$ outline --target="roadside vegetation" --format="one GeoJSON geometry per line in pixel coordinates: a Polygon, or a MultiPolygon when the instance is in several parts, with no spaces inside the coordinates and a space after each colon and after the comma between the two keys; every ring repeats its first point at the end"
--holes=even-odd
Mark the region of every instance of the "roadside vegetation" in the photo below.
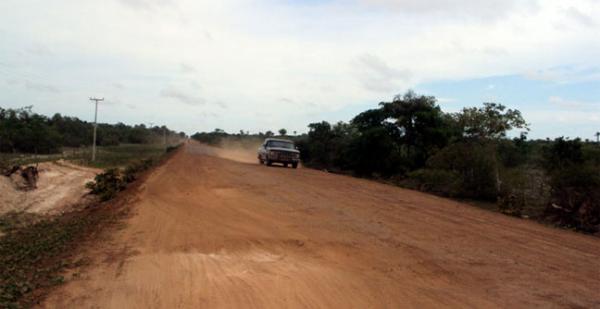
{"type": "MultiPolygon", "coordinates": [[[[125,189],[128,185],[136,180],[140,174],[151,168],[159,162],[164,154],[164,152],[159,156],[147,156],[143,159],[131,162],[124,168],[110,167],[106,169],[95,177],[93,181],[86,184],[86,187],[90,189],[90,193],[99,196],[101,201],[106,201],[112,199],[121,191],[125,189]]],[[[179,145],[167,148],[166,152],[167,154],[177,149],[179,145]]]]}
{"type": "MultiPolygon", "coordinates": [[[[375,108],[362,112],[349,121],[332,124],[324,121],[310,124],[308,134],[287,136],[296,141],[302,153],[303,164],[309,167],[374,179],[443,196],[474,201],[476,205],[494,203],[496,210],[508,215],[530,218],[589,233],[598,233],[600,228],[600,145],[592,141],[583,141],[579,139],[528,140],[528,124],[519,111],[496,103],[485,103],[477,107],[468,107],[457,113],[444,113],[437,104],[435,97],[419,95],[411,91],[396,97],[390,102],[382,102],[375,108]]],[[[218,129],[213,132],[194,134],[192,138],[211,144],[218,144],[223,138],[260,140],[274,135],[271,131],[252,135],[246,133],[230,134],[218,129]]],[[[280,130],[282,136],[288,131],[280,130]]]]}
{"type": "Polygon", "coordinates": [[[147,128],[143,126],[109,125],[100,125],[98,130],[100,145],[97,150],[97,160],[91,163],[91,124],[74,118],[57,115],[51,118],[33,113],[30,108],[7,110],[0,108],[0,173],[6,175],[17,167],[35,163],[62,159],[83,165],[106,169],[86,186],[99,198],[64,214],[56,215],[42,215],[20,212],[11,212],[0,216],[0,295],[0,308],[20,308],[34,306],[48,289],[69,279],[64,275],[68,269],[75,269],[86,262],[75,255],[75,249],[100,232],[103,226],[114,224],[126,213],[126,209],[117,203],[102,203],[115,197],[143,173],[163,160],[166,154],[177,148],[184,134],[178,134],[161,127],[147,128]],[[163,132],[168,132],[169,145],[165,145],[163,132]]]}
{"type": "MultiPolygon", "coordinates": [[[[116,203],[108,204],[101,203],[115,198],[119,192],[125,189],[143,173],[166,159],[164,149],[160,156],[145,156],[137,154],[138,159],[121,168],[111,167],[96,176],[94,181],[87,184],[91,194],[99,195],[99,202],[93,202],[85,207],[62,215],[46,216],[24,213],[7,213],[0,217],[0,287],[0,308],[19,308],[32,306],[43,297],[46,290],[67,280],[63,275],[66,270],[79,268],[86,261],[73,254],[76,248],[92,237],[97,236],[103,226],[116,224],[128,211],[116,203]]],[[[166,154],[176,150],[178,146],[168,147],[166,154]]]]}
{"type": "Polygon", "coordinates": [[[114,220],[107,213],[98,209],[89,208],[60,216],[48,217],[20,214],[7,214],[0,218],[2,231],[6,234],[0,238],[0,289],[0,308],[19,308],[32,306],[40,295],[41,290],[64,282],[65,278],[61,274],[65,269],[75,267],[80,264],[82,260],[74,260],[70,255],[71,250],[83,241],[87,235],[96,231],[100,223],[114,220]]]}

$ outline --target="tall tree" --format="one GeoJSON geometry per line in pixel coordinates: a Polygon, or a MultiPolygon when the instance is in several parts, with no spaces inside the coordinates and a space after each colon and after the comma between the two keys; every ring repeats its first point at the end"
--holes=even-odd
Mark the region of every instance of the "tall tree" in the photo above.
{"type": "Polygon", "coordinates": [[[484,103],[482,107],[477,107],[465,108],[457,116],[459,123],[464,131],[464,136],[479,139],[496,139],[505,137],[507,132],[513,129],[520,129],[529,130],[528,125],[518,110],[508,109],[503,104],[493,103],[484,103]]]}
{"type": "Polygon", "coordinates": [[[464,137],[478,143],[483,147],[488,148],[494,162],[494,170],[496,181],[496,188],[499,193],[501,188],[500,171],[500,165],[497,153],[497,148],[498,140],[506,136],[507,132],[513,129],[522,129],[529,131],[528,125],[518,110],[508,109],[503,104],[493,103],[484,103],[482,107],[478,107],[464,108],[461,113],[456,115],[464,137]]]}

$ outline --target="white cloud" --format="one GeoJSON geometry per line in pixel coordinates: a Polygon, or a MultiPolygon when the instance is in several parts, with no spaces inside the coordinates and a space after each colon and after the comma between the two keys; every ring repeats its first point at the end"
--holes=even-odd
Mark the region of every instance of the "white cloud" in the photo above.
{"type": "Polygon", "coordinates": [[[319,120],[324,113],[332,113],[357,105],[384,100],[424,82],[438,80],[456,80],[528,72],[530,78],[564,81],[600,79],[599,41],[593,27],[582,27],[586,22],[576,11],[596,21],[600,18],[597,1],[573,0],[566,5],[561,0],[493,0],[487,1],[465,0],[385,0],[327,1],[301,5],[292,1],[245,1],[145,0],[67,1],[4,0],[0,4],[0,19],[2,23],[0,77],[4,80],[31,80],[30,89],[0,83],[3,102],[31,101],[49,111],[87,113],[79,104],[90,95],[118,97],[131,106],[144,106],[145,109],[105,111],[107,121],[141,122],[158,114],[165,120],[153,119],[187,130],[210,130],[217,126],[229,130],[266,130],[284,126],[291,130],[304,131],[306,123],[319,120]],[[212,113],[221,116],[221,120],[197,122],[192,116],[200,114],[200,108],[206,117],[212,113]],[[565,23],[564,30],[548,26],[556,23],[565,23]],[[256,111],[267,113],[270,117],[256,116],[256,111]],[[282,102],[280,98],[291,98],[293,102],[282,102]],[[221,104],[214,102],[226,102],[227,114],[221,104]]]}
{"type": "Polygon", "coordinates": [[[525,73],[524,76],[529,79],[535,80],[556,82],[557,83],[570,83],[583,82],[596,81],[600,80],[600,66],[586,66],[581,65],[577,66],[567,66],[544,69],[530,71],[525,73]]]}
{"type": "Polygon", "coordinates": [[[533,10],[538,8],[536,0],[488,0],[484,1],[476,0],[457,0],[453,1],[443,0],[361,0],[361,2],[370,5],[380,5],[403,13],[407,15],[415,14],[426,15],[438,15],[465,18],[488,19],[495,19],[504,17],[514,11],[520,9],[533,10]]]}
{"type": "Polygon", "coordinates": [[[196,69],[191,65],[183,63],[181,63],[180,66],[180,71],[185,74],[189,74],[196,73],[196,69]]]}
{"type": "Polygon", "coordinates": [[[584,13],[575,7],[571,7],[565,11],[565,15],[569,18],[575,21],[584,26],[589,27],[595,27],[597,24],[595,20],[591,16],[584,13]]]}
{"type": "Polygon", "coordinates": [[[156,9],[167,6],[171,6],[175,4],[176,3],[172,0],[119,0],[119,2],[126,6],[130,8],[142,10],[151,10],[156,9]]]}
{"type": "Polygon", "coordinates": [[[357,58],[358,76],[366,90],[377,92],[384,92],[397,91],[406,87],[412,75],[410,71],[406,69],[399,69],[390,67],[383,59],[371,54],[363,54],[357,58]]]}
{"type": "Polygon", "coordinates": [[[548,101],[555,106],[565,109],[574,110],[596,110],[600,109],[600,103],[588,102],[581,101],[577,100],[567,99],[557,96],[551,96],[548,101]]]}
{"type": "Polygon", "coordinates": [[[165,98],[174,99],[179,102],[193,106],[205,104],[205,99],[185,92],[179,89],[171,88],[167,88],[160,91],[160,95],[165,98]]]}
{"type": "Polygon", "coordinates": [[[59,93],[61,91],[56,86],[49,84],[35,82],[27,80],[23,81],[22,83],[16,80],[8,80],[7,83],[11,85],[15,85],[22,84],[25,88],[25,89],[37,92],[55,93],[59,93]]]}

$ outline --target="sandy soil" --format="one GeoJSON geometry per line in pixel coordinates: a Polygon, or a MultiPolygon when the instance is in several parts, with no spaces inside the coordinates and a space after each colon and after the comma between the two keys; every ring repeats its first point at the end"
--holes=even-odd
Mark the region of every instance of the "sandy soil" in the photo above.
{"type": "Polygon", "coordinates": [[[110,240],[102,241],[89,253],[95,258],[84,273],[56,290],[42,306],[52,308],[373,308],[475,307],[479,308],[512,307],[600,307],[600,239],[556,229],[482,210],[445,199],[364,180],[306,169],[288,169],[234,161],[207,155],[216,153],[201,145],[190,143],[150,176],[138,190],[133,213],[122,230],[114,231],[110,240]]]}
{"type": "Polygon", "coordinates": [[[55,162],[45,162],[38,165],[39,176],[36,190],[24,191],[17,190],[16,183],[18,181],[16,173],[12,178],[0,176],[0,214],[12,211],[23,211],[41,214],[50,214],[60,212],[66,210],[75,205],[82,202],[89,190],[85,189],[85,184],[93,179],[100,170],[78,166],[62,161],[55,162]]]}

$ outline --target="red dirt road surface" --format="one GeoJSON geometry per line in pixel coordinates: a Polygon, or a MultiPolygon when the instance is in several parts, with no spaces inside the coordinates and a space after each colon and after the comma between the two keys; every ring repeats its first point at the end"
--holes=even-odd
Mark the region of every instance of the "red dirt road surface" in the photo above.
{"type": "Polygon", "coordinates": [[[137,192],[130,216],[122,229],[112,232],[111,239],[101,240],[90,252],[95,258],[82,274],[54,291],[42,306],[52,308],[384,308],[471,307],[479,308],[550,307],[582,308],[600,307],[600,239],[547,227],[528,221],[504,216],[438,197],[364,180],[307,169],[268,167],[216,157],[219,153],[196,143],[189,143],[165,164],[153,172],[137,192]]]}

